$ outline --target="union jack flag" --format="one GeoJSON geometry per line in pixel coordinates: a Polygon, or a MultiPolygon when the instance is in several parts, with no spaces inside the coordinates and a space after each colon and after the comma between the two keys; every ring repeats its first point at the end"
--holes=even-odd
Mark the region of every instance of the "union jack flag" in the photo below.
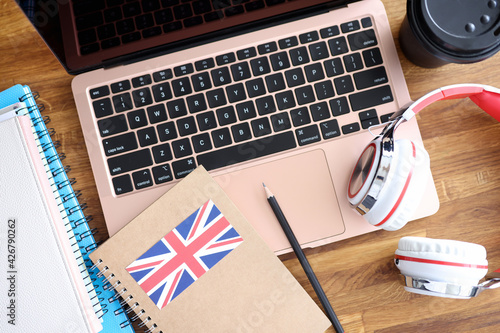
{"type": "Polygon", "coordinates": [[[243,239],[232,226],[210,199],[201,207],[155,244],[141,256],[125,268],[157,306],[160,310],[169,303],[241,243],[243,239]]]}

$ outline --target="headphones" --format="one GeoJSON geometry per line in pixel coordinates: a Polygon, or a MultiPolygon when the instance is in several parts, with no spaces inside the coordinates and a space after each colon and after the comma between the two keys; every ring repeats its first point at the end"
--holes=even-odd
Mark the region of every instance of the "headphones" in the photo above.
{"type": "MultiPolygon", "coordinates": [[[[425,107],[436,101],[469,97],[478,106],[500,122],[500,89],[485,85],[475,84],[460,84],[443,87],[426,94],[406,108],[398,111],[393,114],[381,132],[364,149],[353,170],[348,183],[347,195],[350,205],[371,224],[386,230],[397,230],[403,227],[413,215],[422,198],[430,171],[429,155],[420,144],[406,139],[394,140],[394,134],[399,125],[410,120],[425,107]]],[[[468,298],[476,296],[483,290],[500,287],[500,278],[495,278],[478,285],[478,281],[486,275],[488,268],[485,249],[482,245],[450,240],[439,240],[420,237],[403,237],[399,242],[394,261],[405,278],[405,289],[415,293],[456,298],[468,298]]]]}

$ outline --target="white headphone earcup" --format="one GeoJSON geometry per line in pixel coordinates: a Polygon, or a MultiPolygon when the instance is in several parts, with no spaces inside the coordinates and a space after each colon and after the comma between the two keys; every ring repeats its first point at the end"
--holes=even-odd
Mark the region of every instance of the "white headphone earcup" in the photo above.
{"type": "Polygon", "coordinates": [[[436,239],[421,237],[404,237],[399,240],[398,248],[395,253],[395,262],[402,275],[439,282],[446,282],[454,284],[475,285],[486,275],[488,262],[486,258],[486,250],[482,245],[452,240],[436,239]]]}
{"type": "Polygon", "coordinates": [[[404,226],[413,215],[421,200],[426,187],[428,178],[430,175],[430,164],[428,154],[422,146],[409,140],[401,139],[403,140],[396,140],[394,153],[386,183],[381,191],[376,203],[368,213],[363,216],[373,225],[378,226],[386,230],[397,230],[404,226]]]}

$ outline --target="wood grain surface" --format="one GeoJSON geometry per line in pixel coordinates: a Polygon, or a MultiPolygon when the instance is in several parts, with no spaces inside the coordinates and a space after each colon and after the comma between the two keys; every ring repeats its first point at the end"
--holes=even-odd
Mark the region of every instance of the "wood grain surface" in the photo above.
{"type": "MultiPolygon", "coordinates": [[[[471,300],[456,300],[416,295],[404,291],[398,270],[393,263],[394,252],[401,237],[409,235],[453,239],[483,244],[487,249],[490,271],[500,268],[500,134],[500,125],[468,99],[440,102],[429,107],[417,116],[426,148],[431,158],[431,166],[441,205],[437,214],[411,223],[397,232],[379,231],[314,249],[306,249],[306,254],[330,300],[346,332],[500,332],[499,290],[488,291],[471,300]]],[[[57,130],[53,139],[61,143],[60,151],[66,154],[64,163],[71,166],[70,176],[76,179],[75,189],[82,191],[81,201],[87,204],[86,213],[94,218],[90,225],[97,229],[96,239],[103,242],[108,237],[77,114],[70,87],[72,76],[68,75],[24,16],[13,0],[0,0],[0,91],[18,83],[26,84],[41,94],[40,100],[46,107],[45,114],[50,116],[51,122],[47,125],[57,130]]],[[[459,83],[481,83],[500,87],[500,54],[480,63],[464,65],[451,64],[435,69],[424,69],[411,64],[401,52],[397,38],[406,10],[406,2],[402,0],[383,0],[386,8],[411,96],[415,99],[440,86],[459,83]]],[[[299,263],[291,253],[280,258],[314,299],[320,304],[299,263]]]]}

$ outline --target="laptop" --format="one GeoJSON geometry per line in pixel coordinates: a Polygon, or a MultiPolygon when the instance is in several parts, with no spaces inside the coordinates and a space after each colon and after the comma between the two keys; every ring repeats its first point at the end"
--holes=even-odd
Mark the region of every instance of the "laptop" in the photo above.
{"type": "MultiPolygon", "coordinates": [[[[73,74],[72,89],[110,237],[197,167],[202,166],[209,171],[277,255],[291,251],[290,246],[267,202],[262,182],[274,192],[302,247],[315,247],[377,230],[351,209],[346,197],[349,175],[361,151],[373,137],[368,128],[386,121],[390,115],[411,102],[383,4],[378,0],[347,1],[343,0],[268,0],[196,1],[152,0],[134,1],[110,0],[106,1],[75,1],[59,7],[66,69],[73,74]]],[[[418,219],[436,213],[439,204],[434,183],[430,177],[424,199],[413,219],[418,219]]],[[[415,120],[401,126],[399,134],[418,142],[422,140],[415,120]]]]}

